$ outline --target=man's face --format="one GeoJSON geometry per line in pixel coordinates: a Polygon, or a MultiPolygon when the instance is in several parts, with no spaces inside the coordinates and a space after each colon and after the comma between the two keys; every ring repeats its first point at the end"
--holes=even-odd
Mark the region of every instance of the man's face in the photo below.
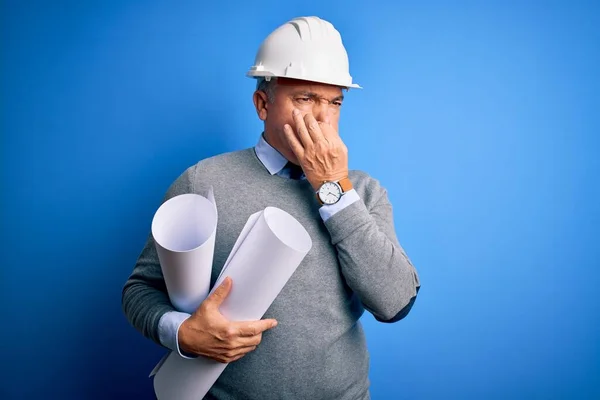
{"type": "MultiPolygon", "coordinates": [[[[329,123],[337,132],[343,96],[341,87],[336,86],[292,79],[278,78],[276,84],[274,102],[265,101],[262,112],[257,105],[259,116],[265,123],[265,134],[267,141],[293,163],[300,164],[286,141],[283,131],[284,124],[289,124],[295,131],[296,127],[292,115],[294,108],[298,109],[304,115],[311,113],[317,121],[329,123]]],[[[265,100],[267,96],[260,96],[265,100]]]]}

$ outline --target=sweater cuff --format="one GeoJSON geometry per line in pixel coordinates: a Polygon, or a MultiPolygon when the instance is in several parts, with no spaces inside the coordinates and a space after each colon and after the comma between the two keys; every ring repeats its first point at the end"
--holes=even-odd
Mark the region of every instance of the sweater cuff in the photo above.
{"type": "Polygon", "coordinates": [[[335,245],[354,233],[362,226],[372,221],[372,218],[363,201],[359,199],[338,212],[325,221],[324,223],[330,234],[332,244],[335,245]]]}

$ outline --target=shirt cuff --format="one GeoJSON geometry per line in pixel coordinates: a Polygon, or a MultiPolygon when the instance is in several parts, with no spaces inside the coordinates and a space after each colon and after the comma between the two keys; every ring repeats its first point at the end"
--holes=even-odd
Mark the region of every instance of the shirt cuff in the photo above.
{"type": "Polygon", "coordinates": [[[158,334],[161,344],[173,351],[176,351],[182,357],[188,359],[195,358],[195,356],[190,354],[185,354],[180,350],[178,342],[178,334],[179,328],[184,321],[188,319],[191,315],[186,313],[175,311],[169,311],[160,318],[158,326],[158,334]]]}
{"type": "Polygon", "coordinates": [[[320,215],[324,222],[334,215],[348,206],[361,199],[355,189],[352,189],[343,195],[337,203],[330,205],[323,205],[319,210],[320,215]]]}

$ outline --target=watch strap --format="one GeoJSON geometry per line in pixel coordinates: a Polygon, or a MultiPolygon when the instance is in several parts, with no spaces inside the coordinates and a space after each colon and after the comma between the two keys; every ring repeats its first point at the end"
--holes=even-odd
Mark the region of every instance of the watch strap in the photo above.
{"type": "Polygon", "coordinates": [[[344,178],[340,180],[339,179],[338,183],[342,189],[342,192],[345,193],[353,189],[352,183],[349,178],[344,178]]]}

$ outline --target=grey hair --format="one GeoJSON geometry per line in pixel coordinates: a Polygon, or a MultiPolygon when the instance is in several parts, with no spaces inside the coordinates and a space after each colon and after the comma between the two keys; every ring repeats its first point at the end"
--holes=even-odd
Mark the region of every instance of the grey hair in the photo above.
{"type": "Polygon", "coordinates": [[[265,92],[270,103],[274,103],[275,99],[276,78],[272,78],[268,81],[263,77],[257,78],[256,90],[265,92]]]}

